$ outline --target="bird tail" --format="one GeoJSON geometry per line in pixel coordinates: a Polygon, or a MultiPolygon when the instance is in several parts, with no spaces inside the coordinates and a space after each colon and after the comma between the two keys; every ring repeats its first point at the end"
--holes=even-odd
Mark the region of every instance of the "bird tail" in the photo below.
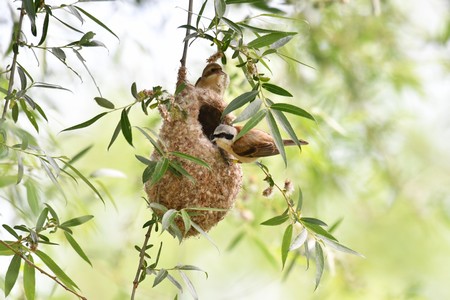
{"type": "MultiPolygon", "coordinates": [[[[286,146],[292,146],[297,144],[292,140],[283,140],[283,144],[286,146]]],[[[308,145],[309,143],[307,141],[300,139],[299,138],[300,145],[308,145]]]]}

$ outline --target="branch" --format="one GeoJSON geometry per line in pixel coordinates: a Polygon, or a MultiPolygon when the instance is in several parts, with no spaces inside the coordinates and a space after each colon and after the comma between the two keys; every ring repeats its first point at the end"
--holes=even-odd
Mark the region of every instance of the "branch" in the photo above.
{"type": "Polygon", "coordinates": [[[153,227],[153,223],[151,224],[150,224],[147,232],[145,236],[144,242],[141,248],[141,250],[139,256],[140,257],[138,266],[135,277],[133,283],[133,287],[131,297],[130,299],[133,300],[135,296],[136,291],[139,284],[139,279],[141,276],[143,270],[145,273],[145,268],[143,268],[144,264],[145,254],[146,248],[151,235],[151,232],[153,227]]]}
{"type": "Polygon", "coordinates": [[[87,298],[79,294],[65,285],[55,276],[48,273],[44,270],[36,265],[27,258],[20,252],[9,245],[10,244],[3,242],[5,241],[0,240],[0,243],[12,251],[17,255],[21,257],[26,263],[39,271],[43,274],[55,281],[58,284],[66,290],[71,293],[83,300],[87,300],[87,298]]]}
{"type": "Polygon", "coordinates": [[[182,57],[180,61],[181,62],[181,66],[184,67],[186,66],[187,55],[188,43],[189,42],[187,38],[189,36],[190,32],[189,24],[190,26],[191,24],[192,15],[193,5],[193,0],[189,0],[188,14],[187,21],[188,28],[186,28],[186,33],[184,46],[183,53],[182,57]]]}
{"type": "MultiPolygon", "coordinates": [[[[22,6],[20,10],[20,14],[18,26],[16,31],[14,35],[13,47],[13,51],[14,53],[11,67],[11,71],[8,89],[7,94],[7,96],[11,95],[14,83],[14,79],[16,68],[18,52],[18,46],[20,35],[22,28],[23,19],[25,14],[24,3],[24,1],[22,1],[22,6]],[[14,49],[16,45],[17,49],[14,49]]],[[[7,98],[4,105],[3,112],[1,118],[1,120],[5,120],[7,111],[9,106],[9,104],[10,100],[8,96],[7,98]]]]}

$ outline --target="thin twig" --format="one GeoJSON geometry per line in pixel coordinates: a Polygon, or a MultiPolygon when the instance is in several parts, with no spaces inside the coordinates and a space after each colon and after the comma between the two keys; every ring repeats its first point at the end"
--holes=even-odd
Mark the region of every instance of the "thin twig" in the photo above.
{"type": "Polygon", "coordinates": [[[189,0],[189,2],[187,22],[188,27],[186,29],[185,43],[184,44],[183,55],[180,61],[181,62],[181,66],[184,67],[186,66],[187,54],[188,46],[189,40],[188,42],[188,37],[190,33],[190,29],[189,27],[191,24],[192,15],[193,5],[193,0],[189,0]]]}
{"type": "Polygon", "coordinates": [[[135,296],[136,291],[139,284],[139,279],[141,276],[142,272],[145,272],[145,268],[143,268],[144,265],[145,253],[151,234],[152,229],[154,224],[150,224],[146,234],[145,237],[143,245],[142,245],[139,257],[140,257],[138,266],[135,277],[133,283],[133,287],[131,297],[130,299],[133,300],[135,296]]]}
{"type": "MultiPolygon", "coordinates": [[[[23,19],[25,14],[24,3],[26,2],[22,1],[22,6],[20,10],[20,14],[18,26],[14,35],[14,39],[13,44],[17,47],[14,51],[14,46],[13,47],[13,51],[14,53],[11,67],[9,83],[7,94],[7,96],[11,95],[13,88],[14,83],[14,79],[16,68],[18,52],[18,45],[22,28],[23,19]]],[[[5,120],[7,111],[9,106],[10,99],[7,97],[7,99],[5,102],[2,115],[1,120],[5,120]]]]}
{"type": "Polygon", "coordinates": [[[9,245],[10,244],[3,242],[5,241],[0,240],[0,243],[12,251],[17,255],[21,257],[27,264],[36,269],[53,280],[62,287],[69,292],[75,295],[81,299],[83,300],[87,300],[87,298],[79,294],[65,285],[55,276],[48,273],[44,270],[36,265],[27,258],[20,252],[9,245]]]}

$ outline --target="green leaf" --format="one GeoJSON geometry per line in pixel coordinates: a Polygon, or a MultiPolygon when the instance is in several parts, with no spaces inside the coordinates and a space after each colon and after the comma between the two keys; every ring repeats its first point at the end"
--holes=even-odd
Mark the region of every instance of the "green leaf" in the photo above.
{"type": "Polygon", "coordinates": [[[154,162],[155,164],[155,162],[148,159],[144,157],[139,155],[135,155],[136,158],[141,162],[146,165],[152,165],[154,162]]]}
{"type": "Polygon", "coordinates": [[[217,246],[209,235],[197,224],[191,220],[191,224],[193,228],[203,236],[218,250],[218,248],[217,246]]]}
{"type": "Polygon", "coordinates": [[[253,128],[266,116],[267,112],[267,111],[265,108],[254,115],[253,116],[242,128],[240,132],[238,134],[235,139],[237,140],[238,139],[244,135],[253,128]]]}
{"type": "Polygon", "coordinates": [[[363,257],[365,256],[341,244],[336,241],[323,237],[322,238],[323,242],[327,245],[339,251],[355,255],[365,258],[363,257]]]}
{"type": "Polygon", "coordinates": [[[222,17],[222,19],[230,28],[241,36],[243,35],[241,27],[237,24],[230,20],[224,17],[222,17]]]}
{"type": "Polygon", "coordinates": [[[109,144],[107,148],[108,151],[118,136],[121,130],[121,122],[120,119],[114,131],[109,144]]]}
{"type": "Polygon", "coordinates": [[[92,264],[91,262],[85,253],[80,246],[76,241],[71,234],[65,231],[64,230],[64,234],[67,240],[72,247],[82,259],[86,261],[88,264],[92,266],[92,264]]]}
{"type": "Polygon", "coordinates": [[[211,168],[208,163],[207,163],[203,160],[199,158],[189,155],[188,154],[176,151],[171,152],[169,153],[180,158],[182,158],[193,162],[208,169],[212,169],[211,168]]]}
{"type": "Polygon", "coordinates": [[[16,184],[18,184],[22,181],[24,172],[24,167],[22,157],[20,153],[18,151],[17,156],[17,179],[16,184]]]}
{"type": "Polygon", "coordinates": [[[144,170],[142,176],[142,182],[145,183],[150,179],[154,172],[157,162],[152,161],[144,170]]]}
{"type": "Polygon", "coordinates": [[[18,102],[20,102],[21,107],[23,111],[34,128],[35,128],[36,132],[39,132],[39,127],[37,123],[36,119],[33,113],[29,110],[28,109],[26,105],[24,100],[22,99],[18,102]]]}
{"type": "Polygon", "coordinates": [[[59,226],[64,227],[71,227],[78,226],[89,221],[90,220],[95,217],[92,215],[84,215],[86,216],[77,217],[64,222],[59,226]]]}
{"type": "Polygon", "coordinates": [[[79,289],[78,287],[68,275],[45,253],[39,250],[36,250],[35,253],[42,261],[54,274],[56,276],[68,287],[72,289],[77,288],[75,289],[79,289]]]}
{"type": "Polygon", "coordinates": [[[64,164],[70,168],[73,172],[75,172],[78,177],[89,186],[94,193],[98,196],[103,203],[104,203],[104,200],[102,196],[92,183],[77,169],[74,167],[69,163],[63,160],[61,160],[64,164]]]}
{"type": "Polygon", "coordinates": [[[164,155],[164,151],[161,148],[157,141],[152,138],[148,133],[141,128],[140,127],[136,127],[152,144],[157,152],[161,155],[164,155]]]}
{"type": "MultiPolygon", "coordinates": [[[[283,128],[288,134],[291,139],[295,142],[297,146],[301,147],[301,144],[292,126],[289,121],[283,113],[283,112],[275,110],[271,110],[283,128]]],[[[270,99],[266,99],[269,104],[273,104],[273,103],[270,99]]]]}
{"type": "Polygon", "coordinates": [[[262,100],[261,100],[258,98],[248,104],[242,112],[242,113],[237,116],[236,119],[234,119],[232,123],[238,123],[240,122],[248,119],[255,115],[259,110],[262,104],[262,100]]]}
{"type": "Polygon", "coordinates": [[[268,111],[267,116],[266,114],[266,119],[270,128],[272,136],[274,139],[276,145],[282,157],[286,167],[287,165],[287,161],[283,140],[282,138],[279,130],[271,111],[268,111]]]}
{"type": "Polygon", "coordinates": [[[160,181],[166,172],[168,168],[169,164],[169,160],[167,158],[163,158],[159,161],[158,161],[156,165],[150,181],[150,186],[154,185],[155,184],[160,181]]]}
{"type": "Polygon", "coordinates": [[[303,109],[293,105],[284,103],[275,103],[270,106],[270,108],[275,110],[287,112],[288,113],[297,115],[311,120],[315,122],[316,122],[315,118],[313,116],[303,109]]]}
{"type": "Polygon", "coordinates": [[[39,210],[39,204],[40,202],[39,197],[39,193],[37,189],[35,184],[30,180],[26,180],[25,184],[27,195],[27,202],[33,213],[37,215],[37,214],[39,210]]]}
{"type": "Polygon", "coordinates": [[[136,83],[134,81],[131,86],[131,92],[132,96],[136,99],[138,99],[138,95],[136,83]]]}
{"type": "Polygon", "coordinates": [[[107,112],[104,112],[97,115],[96,116],[89,120],[74,126],[67,128],[63,130],[62,131],[62,132],[67,131],[78,129],[90,126],[91,125],[97,121],[99,119],[107,114],[107,112]]]}
{"type": "Polygon", "coordinates": [[[289,224],[286,229],[283,236],[281,249],[282,269],[284,269],[285,264],[288,254],[291,243],[293,230],[293,225],[291,224],[289,224]]]}
{"type": "Polygon", "coordinates": [[[19,273],[21,262],[21,258],[19,255],[15,254],[12,259],[6,272],[5,279],[5,286],[4,291],[5,293],[5,297],[9,297],[8,296],[15,284],[17,280],[19,273]]]}
{"type": "Polygon", "coordinates": [[[47,207],[53,219],[55,219],[57,225],[59,225],[60,221],[59,222],[59,218],[56,212],[55,211],[49,204],[45,203],[44,203],[47,207]]]}
{"type": "Polygon", "coordinates": [[[132,139],[132,134],[131,125],[128,116],[129,109],[123,109],[121,115],[121,122],[120,120],[121,128],[122,132],[125,138],[130,145],[133,146],[132,139]]]}
{"type": "Polygon", "coordinates": [[[48,29],[49,21],[49,16],[51,12],[50,8],[46,4],[46,12],[43,24],[42,35],[40,41],[38,42],[38,46],[42,45],[44,42],[46,38],[48,29]]]}
{"type": "Polygon", "coordinates": [[[119,39],[117,35],[110,29],[104,24],[99,20],[92,15],[88,13],[88,12],[77,6],[73,5],[73,7],[74,7],[84,14],[89,18],[99,25],[105,29],[113,35],[118,39],[119,39]]]}
{"type": "Polygon", "coordinates": [[[36,22],[35,23],[36,16],[36,11],[35,4],[33,0],[23,0],[23,5],[26,12],[26,15],[29,17],[31,25],[31,31],[34,37],[35,36],[37,35],[36,22]]]}
{"type": "Polygon", "coordinates": [[[236,234],[229,244],[226,249],[228,251],[230,251],[236,247],[243,238],[245,236],[245,232],[243,231],[241,231],[236,234]]]}
{"type": "Polygon", "coordinates": [[[43,82],[35,82],[33,85],[33,87],[42,88],[55,89],[67,91],[72,92],[72,91],[68,89],[58,85],[54,84],[47,83],[43,82]]]}
{"type": "Polygon", "coordinates": [[[154,287],[164,280],[167,276],[168,275],[168,271],[165,269],[160,269],[156,276],[152,287],[154,287]]]}
{"type": "Polygon", "coordinates": [[[261,223],[261,225],[272,226],[274,226],[282,224],[289,219],[289,215],[285,214],[281,214],[283,215],[276,216],[265,221],[261,223]]]}
{"type": "Polygon", "coordinates": [[[51,48],[50,52],[54,55],[59,59],[64,62],[66,60],[66,56],[65,52],[60,48],[55,47],[51,48]]]}
{"type": "Polygon", "coordinates": [[[254,3],[258,3],[266,0],[226,0],[226,3],[229,4],[237,4],[250,3],[248,4],[254,3]]]}
{"type": "Polygon", "coordinates": [[[162,227],[162,231],[164,231],[168,229],[173,222],[175,218],[177,215],[177,210],[173,209],[170,209],[166,212],[165,212],[163,216],[161,221],[162,227]]]}
{"type": "MultiPolygon", "coordinates": [[[[24,264],[23,277],[23,282],[25,294],[27,300],[34,300],[35,298],[35,268],[27,263],[24,264]]],[[[34,263],[33,257],[30,255],[28,255],[27,258],[31,263],[34,263]]]]}
{"type": "Polygon", "coordinates": [[[186,87],[186,84],[187,83],[183,82],[181,83],[177,86],[174,94],[175,96],[181,93],[186,87]]]}
{"type": "Polygon", "coordinates": [[[315,224],[307,223],[309,222],[304,222],[303,225],[312,231],[317,234],[325,237],[329,239],[333,240],[337,242],[337,239],[324,229],[320,226],[315,224]]]}
{"type": "Polygon", "coordinates": [[[300,220],[304,222],[321,226],[329,226],[326,223],[318,219],[309,217],[302,217],[300,220]]]}
{"type": "Polygon", "coordinates": [[[21,84],[21,90],[26,90],[27,84],[27,79],[25,74],[23,70],[20,66],[17,66],[17,69],[19,76],[21,84]]]}
{"type": "Polygon", "coordinates": [[[191,226],[191,219],[187,211],[183,209],[180,211],[182,219],[184,224],[185,234],[190,230],[191,226]]]}
{"type": "Polygon", "coordinates": [[[323,251],[321,246],[318,241],[316,241],[315,246],[315,255],[316,269],[316,273],[315,286],[314,290],[316,290],[320,283],[324,268],[324,260],[323,251]]]}
{"type": "Polygon", "coordinates": [[[222,114],[222,116],[224,116],[237,109],[241,107],[247,103],[254,100],[259,91],[256,90],[252,90],[241,95],[232,100],[224,110],[222,114]]]}
{"type": "Polygon", "coordinates": [[[297,202],[296,213],[301,212],[303,203],[303,196],[301,188],[299,186],[298,190],[299,188],[299,194],[297,202]]]}
{"type": "Polygon", "coordinates": [[[99,106],[110,109],[114,109],[115,107],[115,105],[113,103],[106,99],[101,97],[95,97],[94,99],[97,103],[99,106]]]}
{"type": "MultiPolygon", "coordinates": [[[[181,285],[174,277],[169,274],[168,273],[167,278],[182,294],[183,290],[183,289],[181,285]]],[[[177,300],[178,295],[175,296],[177,297],[173,300],[177,300]]]]}
{"type": "Polygon", "coordinates": [[[305,242],[308,234],[306,229],[304,227],[301,232],[295,237],[289,247],[289,251],[292,251],[301,247],[305,242]]]}
{"type": "Polygon", "coordinates": [[[226,9],[226,5],[225,0],[214,0],[214,4],[215,12],[216,17],[220,19],[221,18],[222,18],[224,14],[226,9]]]}
{"type": "Polygon", "coordinates": [[[192,297],[196,300],[198,300],[198,296],[196,290],[194,286],[190,280],[185,273],[180,270],[179,271],[180,275],[185,283],[192,297]]]}
{"type": "Polygon", "coordinates": [[[49,210],[47,207],[45,208],[44,208],[39,216],[39,217],[36,224],[36,231],[39,232],[40,232],[46,221],[49,210]]]}
{"type": "Polygon", "coordinates": [[[3,224],[2,227],[6,230],[17,239],[18,239],[19,241],[20,237],[15,231],[15,230],[8,225],[7,224],[3,224]]]}
{"type": "Polygon", "coordinates": [[[203,272],[205,275],[207,279],[208,277],[208,273],[200,268],[193,265],[178,265],[174,267],[174,269],[179,270],[196,271],[203,272]]]}
{"type": "Polygon", "coordinates": [[[275,33],[270,33],[266,35],[257,38],[248,43],[247,47],[258,49],[264,47],[269,46],[282,39],[286,37],[295,35],[298,33],[294,32],[273,32],[275,33]]]}
{"type": "Polygon", "coordinates": [[[178,161],[169,161],[169,170],[175,174],[177,176],[184,176],[189,180],[194,183],[196,181],[194,177],[188,173],[178,161]]]}
{"type": "Polygon", "coordinates": [[[289,97],[293,97],[293,95],[286,90],[274,84],[267,83],[263,83],[262,86],[263,88],[272,93],[283,96],[289,97]]]}

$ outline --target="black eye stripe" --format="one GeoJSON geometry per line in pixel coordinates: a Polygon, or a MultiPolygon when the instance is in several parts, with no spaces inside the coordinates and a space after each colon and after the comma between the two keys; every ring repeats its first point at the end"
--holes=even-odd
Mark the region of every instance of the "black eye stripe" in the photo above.
{"type": "Polygon", "coordinates": [[[232,140],[234,136],[234,135],[226,133],[219,133],[217,134],[213,134],[213,138],[224,138],[228,140],[232,140]]]}

